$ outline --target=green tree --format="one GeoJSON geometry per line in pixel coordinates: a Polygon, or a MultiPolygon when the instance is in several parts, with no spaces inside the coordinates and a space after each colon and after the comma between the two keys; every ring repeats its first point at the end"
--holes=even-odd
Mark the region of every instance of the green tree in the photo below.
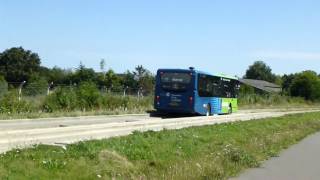
{"type": "Polygon", "coordinates": [[[110,88],[120,88],[121,84],[120,86],[120,77],[111,69],[110,69],[106,72],[105,77],[105,79],[107,87],[110,88]]]}
{"type": "Polygon", "coordinates": [[[40,64],[41,62],[39,57],[38,54],[34,53],[29,50],[26,50],[21,47],[13,47],[15,48],[8,49],[3,52],[0,56],[0,74],[5,77],[6,81],[11,82],[21,82],[25,80],[28,81],[32,75],[36,72],[39,72],[40,68],[40,64]]]}
{"type": "Polygon", "coordinates": [[[71,80],[73,75],[71,70],[62,69],[56,66],[49,70],[47,77],[49,83],[53,82],[55,84],[68,84],[70,80],[71,80]]]}
{"type": "Polygon", "coordinates": [[[72,76],[70,80],[72,83],[76,83],[79,84],[81,82],[96,82],[97,77],[95,71],[91,68],[86,68],[80,61],[80,64],[78,68],[74,74],[72,76]]]}
{"type": "Polygon", "coordinates": [[[155,79],[151,72],[143,67],[144,66],[140,65],[136,67],[134,72],[133,73],[135,77],[136,81],[137,79],[138,85],[139,87],[144,89],[144,90],[149,92],[153,91],[155,82],[155,79]]]}
{"type": "Polygon", "coordinates": [[[275,82],[276,78],[276,76],[272,73],[272,69],[268,66],[262,61],[255,61],[253,65],[249,66],[248,70],[247,70],[245,75],[244,78],[251,79],[264,80],[270,82],[275,82]]]}
{"type": "Polygon", "coordinates": [[[296,76],[296,74],[290,74],[288,75],[286,74],[282,76],[282,89],[283,93],[288,94],[290,94],[290,87],[292,83],[296,76]]]}
{"type": "Polygon", "coordinates": [[[292,96],[296,96],[303,97],[307,100],[320,100],[320,80],[316,73],[312,71],[304,71],[304,72],[297,74],[295,78],[294,78],[290,87],[290,93],[292,96]]]}
{"type": "Polygon", "coordinates": [[[122,80],[122,82],[121,82],[124,87],[127,87],[135,89],[138,88],[138,82],[136,81],[134,73],[133,73],[128,70],[124,73],[122,80]]]}

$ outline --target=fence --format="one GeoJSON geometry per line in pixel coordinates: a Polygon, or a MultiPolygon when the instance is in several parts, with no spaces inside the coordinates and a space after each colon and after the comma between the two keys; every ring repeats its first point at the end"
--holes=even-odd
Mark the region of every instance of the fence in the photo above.
{"type": "MultiPolygon", "coordinates": [[[[9,91],[16,91],[19,98],[19,100],[23,97],[44,96],[50,95],[50,94],[56,92],[54,91],[60,88],[67,88],[74,89],[79,88],[79,86],[75,84],[56,84],[52,83],[48,84],[44,83],[28,83],[24,82],[10,82],[6,85],[0,86],[0,95],[5,93],[9,91]]],[[[114,86],[108,87],[104,86],[98,87],[97,85],[97,87],[102,94],[109,94],[121,96],[135,96],[139,98],[142,98],[153,94],[153,92],[149,90],[149,91],[142,88],[143,87],[137,88],[133,88],[128,86],[124,87],[118,86],[114,86]]]]}

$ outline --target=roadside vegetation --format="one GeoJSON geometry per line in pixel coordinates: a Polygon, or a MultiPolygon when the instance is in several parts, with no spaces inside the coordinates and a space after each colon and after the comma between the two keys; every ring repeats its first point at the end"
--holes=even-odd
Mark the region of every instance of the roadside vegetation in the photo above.
{"type": "MultiPolygon", "coordinates": [[[[102,58],[100,62],[100,71],[96,72],[94,69],[85,67],[81,62],[75,70],[66,69],[62,69],[58,67],[48,68],[41,65],[41,60],[38,54],[24,49],[21,47],[7,49],[0,54],[0,119],[27,118],[67,116],[92,115],[124,114],[135,113],[144,113],[153,109],[153,94],[155,79],[153,74],[142,66],[138,66],[132,71],[127,71],[120,74],[116,73],[110,68],[106,70],[107,62],[102,58]]],[[[320,101],[320,79],[316,72],[310,71],[304,71],[299,73],[280,76],[273,74],[271,68],[261,61],[258,61],[249,67],[243,78],[263,80],[281,85],[283,90],[281,94],[267,94],[246,85],[241,86],[238,103],[241,109],[256,108],[272,108],[309,107],[318,106],[320,101]]]]}
{"type": "Polygon", "coordinates": [[[264,161],[271,157],[277,156],[280,151],[299,141],[305,137],[320,130],[320,113],[308,113],[253,121],[229,123],[199,127],[194,127],[177,130],[166,130],[159,132],[150,131],[141,133],[136,131],[132,135],[102,140],[96,140],[69,145],[64,148],[41,145],[22,150],[18,149],[0,155],[0,179],[114,179],[226,179],[236,175],[248,168],[257,167],[264,161]]]}

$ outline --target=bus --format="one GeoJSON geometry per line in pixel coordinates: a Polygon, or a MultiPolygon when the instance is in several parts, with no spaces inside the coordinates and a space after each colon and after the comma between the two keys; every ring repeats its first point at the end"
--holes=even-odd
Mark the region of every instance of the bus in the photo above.
{"type": "Polygon", "coordinates": [[[195,70],[193,67],[188,69],[161,69],[157,70],[155,91],[154,108],[161,113],[182,113],[204,115],[208,116],[218,114],[230,114],[238,110],[237,100],[240,84],[238,78],[221,74],[213,74],[195,70]]]}

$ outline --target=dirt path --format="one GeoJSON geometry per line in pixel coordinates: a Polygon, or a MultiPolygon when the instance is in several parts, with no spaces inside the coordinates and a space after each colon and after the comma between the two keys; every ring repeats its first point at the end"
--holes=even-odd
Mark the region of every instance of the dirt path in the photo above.
{"type": "Polygon", "coordinates": [[[164,129],[176,129],[193,126],[198,126],[214,124],[237,121],[244,121],[269,117],[277,117],[289,114],[308,112],[319,111],[315,109],[295,109],[289,110],[283,109],[269,110],[246,110],[230,115],[225,115],[206,117],[199,116],[193,117],[170,118],[152,117],[148,115],[134,115],[112,116],[95,116],[79,117],[57,118],[52,118],[28,120],[4,120],[0,121],[0,152],[4,152],[17,147],[21,148],[30,146],[34,144],[43,144],[62,145],[76,142],[84,140],[108,138],[109,137],[124,135],[128,135],[134,131],[142,131],[153,130],[158,131],[164,129]]]}

